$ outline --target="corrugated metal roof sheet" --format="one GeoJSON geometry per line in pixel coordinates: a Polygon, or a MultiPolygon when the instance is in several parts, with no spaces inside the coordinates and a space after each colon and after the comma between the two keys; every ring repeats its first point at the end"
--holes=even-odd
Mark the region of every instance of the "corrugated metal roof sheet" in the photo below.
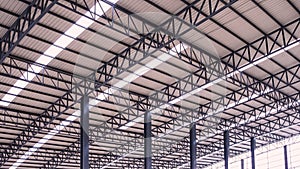
{"type": "Polygon", "coordinates": [[[228,47],[232,49],[237,49],[244,45],[240,43],[242,42],[239,40],[231,34],[221,28],[220,28],[217,30],[209,33],[208,35],[211,36],[220,42],[227,45],[228,47]]]}
{"type": "Polygon", "coordinates": [[[270,18],[262,11],[257,7],[250,9],[243,12],[243,10],[240,10],[241,13],[252,22],[259,28],[262,29],[265,33],[269,32],[275,28],[277,28],[277,26],[275,22],[270,18]]]}
{"type": "Polygon", "coordinates": [[[7,10],[17,14],[20,15],[22,14],[25,9],[26,9],[28,5],[27,4],[20,1],[5,1],[5,0],[0,3],[0,8],[3,8],[7,10]]]}
{"type": "Polygon", "coordinates": [[[264,8],[275,18],[282,24],[286,24],[290,22],[295,18],[299,18],[299,14],[289,5],[287,1],[277,0],[265,0],[260,3],[263,8],[264,8]]]}
{"type": "Polygon", "coordinates": [[[48,14],[42,18],[40,22],[41,23],[42,23],[47,26],[60,31],[63,32],[64,32],[69,29],[72,25],[73,23],[68,22],[62,19],[50,14],[48,14]]]}
{"type": "Polygon", "coordinates": [[[2,11],[0,11],[0,16],[1,14],[0,21],[1,24],[6,26],[9,27],[16,21],[17,17],[14,16],[6,13],[2,11]]]}
{"type": "Polygon", "coordinates": [[[37,39],[34,39],[28,36],[24,38],[23,39],[20,43],[20,45],[24,46],[28,48],[30,48],[37,51],[42,52],[46,51],[50,46],[51,44],[46,43],[41,41],[37,39]]]}
{"type": "Polygon", "coordinates": [[[124,7],[130,11],[134,13],[143,13],[152,12],[156,12],[160,13],[161,11],[158,9],[154,7],[148,3],[147,3],[144,1],[137,0],[123,1],[121,0],[120,2],[119,0],[117,4],[124,7]]]}
{"type": "Polygon", "coordinates": [[[180,8],[181,10],[184,5],[184,3],[179,1],[178,0],[175,4],[174,1],[175,0],[167,0],[163,1],[159,0],[152,0],[153,3],[157,5],[170,12],[170,13],[177,14],[175,13],[179,12],[180,8]]]}

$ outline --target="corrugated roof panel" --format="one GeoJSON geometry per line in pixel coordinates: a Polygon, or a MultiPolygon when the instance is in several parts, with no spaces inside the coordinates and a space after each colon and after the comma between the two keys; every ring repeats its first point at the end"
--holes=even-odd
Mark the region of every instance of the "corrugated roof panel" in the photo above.
{"type": "MultiPolygon", "coordinates": [[[[123,28],[120,28],[122,27],[116,25],[116,23],[113,27],[114,29],[109,28],[111,27],[104,27],[104,26],[99,24],[95,22],[89,27],[97,32],[94,33],[98,32],[102,34],[106,35],[120,41],[126,38],[128,38],[128,35],[123,35],[125,34],[121,33],[120,32],[124,32],[123,28]],[[117,31],[121,31],[119,32],[117,31]]],[[[99,19],[99,21],[103,21],[105,24],[106,22],[102,20],[104,19],[99,19]]],[[[134,35],[132,34],[131,34],[132,36],[134,35]]]]}
{"type": "Polygon", "coordinates": [[[241,43],[241,41],[228,32],[223,29],[219,28],[219,29],[213,32],[209,33],[210,37],[211,36],[220,42],[226,45],[230,48],[233,49],[237,49],[241,47],[242,46],[243,46],[245,45],[241,43]]]}
{"type": "Polygon", "coordinates": [[[294,95],[292,94],[299,92],[293,88],[299,89],[299,82],[298,85],[294,85],[293,84],[294,88],[288,87],[290,86],[280,89],[281,93],[282,92],[289,95],[294,95]]]}
{"type": "Polygon", "coordinates": [[[298,58],[299,61],[300,59],[300,54],[299,56],[300,50],[300,46],[299,48],[300,45],[297,46],[299,47],[294,47],[294,48],[287,50],[289,51],[297,58],[298,58]]]}
{"type": "MultiPolygon", "coordinates": [[[[29,107],[31,105],[27,106],[20,105],[13,103],[16,101],[13,101],[8,107],[13,109],[20,110],[27,112],[36,113],[40,113],[43,111],[40,109],[29,107]]],[[[22,105],[22,102],[21,103],[22,105]]]]}
{"type": "MultiPolygon", "coordinates": [[[[60,18],[66,18],[72,21],[76,22],[81,16],[82,15],[78,14],[75,12],[71,10],[67,10],[66,8],[61,6],[58,4],[54,6],[53,6],[50,11],[60,16],[62,17],[60,18]]],[[[70,7],[70,3],[64,1],[60,1],[58,2],[66,5],[70,7]]],[[[77,8],[77,11],[79,11],[84,14],[85,14],[85,11],[80,8],[77,8]]],[[[84,3],[84,1],[77,1],[77,3],[84,3]]],[[[87,1],[88,3],[92,1],[87,1]]]]}
{"type": "Polygon", "coordinates": [[[0,21],[1,25],[4,25],[9,27],[16,21],[17,17],[14,16],[6,13],[2,11],[0,11],[0,16],[1,14],[0,21]]]}
{"type": "Polygon", "coordinates": [[[283,66],[287,68],[293,66],[297,64],[299,64],[297,60],[296,60],[292,57],[286,52],[282,53],[274,57],[273,59],[279,63],[283,66]]]}
{"type": "MultiPolygon", "coordinates": [[[[78,70],[84,71],[85,70],[92,69],[93,67],[93,71],[97,67],[101,65],[100,60],[99,62],[93,61],[92,65],[87,64],[89,63],[84,63],[92,60],[86,59],[86,56],[74,54],[67,51],[63,51],[55,58],[59,58],[57,59],[55,59],[50,62],[49,65],[62,70],[69,72],[77,72],[78,74],[78,70]],[[80,66],[84,66],[82,70],[82,68],[78,69],[78,65],[80,66]],[[66,60],[67,62],[63,62],[59,60],[66,60]],[[74,63],[74,64],[67,63],[69,62],[74,63]],[[94,66],[94,67],[91,66],[95,65],[94,66]],[[75,66],[76,64],[77,66],[75,66]],[[89,67],[87,66],[89,65],[89,67]]],[[[105,56],[109,58],[110,58],[114,55],[110,54],[108,55],[105,56]]]]}
{"type": "Polygon", "coordinates": [[[26,8],[27,8],[28,4],[24,3],[20,1],[2,1],[0,4],[0,8],[3,8],[7,10],[17,14],[20,15],[21,15],[26,8]]]}
{"type": "Polygon", "coordinates": [[[72,42],[68,48],[78,52],[78,54],[68,52],[67,55],[59,54],[58,58],[59,57],[65,59],[69,60],[67,61],[73,61],[71,62],[76,63],[81,60],[80,59],[80,57],[78,61],[78,56],[89,57],[92,59],[95,59],[95,61],[99,61],[99,62],[104,59],[106,55],[112,55],[106,52],[108,51],[100,49],[95,47],[91,45],[86,45],[88,44],[78,42],[74,42],[73,44],[72,42]]]}
{"type": "Polygon", "coordinates": [[[227,8],[221,13],[219,13],[213,17],[214,20],[223,25],[224,25],[232,21],[237,19],[238,18],[240,17],[234,12],[231,9],[227,9],[227,8]]]}
{"type": "Polygon", "coordinates": [[[62,32],[64,32],[69,29],[72,25],[73,23],[68,22],[62,19],[50,14],[48,14],[44,16],[40,21],[40,23],[44,23],[43,24],[48,26],[54,29],[58,30],[62,32]]]}
{"type": "Polygon", "coordinates": [[[27,36],[25,37],[24,37],[20,43],[20,45],[24,46],[28,48],[30,48],[37,51],[43,52],[47,50],[50,46],[50,44],[48,44],[39,40],[31,38],[32,37],[27,36]]]}
{"type": "Polygon", "coordinates": [[[12,51],[12,55],[17,56],[23,58],[25,58],[31,61],[35,61],[42,55],[39,53],[35,52],[22,48],[18,46],[12,51]]]}
{"type": "Polygon", "coordinates": [[[51,93],[53,95],[62,96],[65,92],[55,89],[54,89],[44,86],[31,83],[30,83],[25,87],[28,89],[36,90],[41,91],[48,93],[51,93]]]}
{"type": "MultiPolygon", "coordinates": [[[[250,75],[254,77],[257,79],[262,79],[268,77],[268,74],[267,73],[256,66],[253,66],[244,71],[245,72],[248,74],[252,74],[250,75]]],[[[265,63],[272,63],[268,61],[270,60],[262,62],[265,63]]],[[[269,70],[273,70],[271,69],[274,67],[270,66],[269,70]]]]}
{"type": "Polygon", "coordinates": [[[33,27],[31,31],[30,30],[29,34],[46,41],[48,41],[52,43],[54,43],[61,35],[61,34],[50,30],[41,26],[40,26],[36,25],[38,26],[33,27]]]}
{"type": "MultiPolygon", "coordinates": [[[[23,90],[22,93],[22,95],[27,97],[38,98],[42,100],[44,100],[48,102],[52,102],[52,103],[56,101],[58,98],[59,97],[54,97],[47,95],[36,93],[29,91],[23,90]]],[[[42,92],[49,93],[46,91],[40,91],[42,92]]],[[[35,91],[39,91],[41,90],[36,89],[35,91]]],[[[54,93],[51,93],[51,95],[54,95],[54,93]]]]}
{"type": "Polygon", "coordinates": [[[7,138],[5,139],[0,139],[2,144],[4,145],[5,144],[9,144],[11,143],[11,139],[15,139],[16,136],[12,134],[7,134],[10,133],[14,133],[17,131],[12,129],[1,128],[1,132],[3,130],[5,130],[5,134],[0,133],[0,138],[7,138]]]}
{"type": "Polygon", "coordinates": [[[8,29],[5,28],[0,26],[0,37],[3,37],[8,30],[8,29]]]}
{"type": "Polygon", "coordinates": [[[202,34],[208,34],[221,28],[217,27],[219,26],[217,25],[210,20],[206,20],[206,21],[196,28],[199,30],[202,32],[204,33],[202,34]]]}
{"type": "Polygon", "coordinates": [[[152,12],[156,12],[160,13],[161,11],[148,3],[144,1],[137,0],[123,1],[121,0],[120,2],[119,0],[117,4],[121,6],[134,13],[143,13],[152,12]]]}
{"type": "MultiPolygon", "coordinates": [[[[22,95],[23,90],[19,95],[20,95],[20,97],[16,97],[14,100],[14,102],[16,102],[28,105],[34,105],[40,108],[41,108],[45,109],[49,107],[49,104],[45,102],[41,101],[43,100],[39,101],[33,100],[27,98],[23,98],[21,97],[22,95]]],[[[38,98],[36,99],[40,99],[42,98],[38,98]]]]}
{"type": "MultiPolygon", "coordinates": [[[[253,9],[254,8],[256,8],[256,6],[253,2],[249,1],[238,1],[236,2],[231,6],[238,11],[240,11],[242,13],[246,12],[253,9]]],[[[256,1],[260,1],[262,0],[258,0],[256,1]]]]}
{"type": "Polygon", "coordinates": [[[236,19],[229,22],[224,25],[226,27],[230,30],[236,34],[240,37],[248,42],[250,42],[256,39],[261,36],[262,36],[260,32],[247,22],[244,19],[240,18],[236,18],[236,19]]]}
{"type": "Polygon", "coordinates": [[[300,1],[294,0],[290,2],[292,2],[292,5],[293,3],[296,7],[296,8],[300,9],[300,1]]]}
{"type": "Polygon", "coordinates": [[[243,15],[253,23],[259,28],[266,33],[267,33],[277,28],[278,28],[278,26],[270,17],[257,7],[253,8],[244,12],[240,11],[243,15]]]}
{"type": "Polygon", "coordinates": [[[69,61],[71,60],[72,64],[74,62],[71,59],[71,58],[76,61],[76,59],[78,56],[69,52],[65,51],[64,51],[60,53],[58,57],[55,58],[57,59],[53,59],[49,64],[49,66],[52,66],[58,69],[60,69],[64,71],[70,72],[74,72],[73,71],[74,66],[71,64],[67,62],[59,61],[61,60],[56,58],[61,58],[61,59],[69,61]]]}
{"type": "Polygon", "coordinates": [[[77,50],[81,53],[95,53],[90,56],[92,56],[99,59],[99,55],[104,52],[100,52],[102,51],[106,51],[110,50],[116,52],[121,52],[119,51],[125,48],[125,46],[120,44],[119,41],[120,39],[114,40],[110,39],[110,34],[106,35],[109,37],[104,37],[103,35],[86,31],[79,36],[87,43],[78,42],[74,42],[69,45],[69,48],[76,50],[77,50]]]}
{"type": "Polygon", "coordinates": [[[260,3],[263,8],[265,9],[282,24],[284,24],[288,23],[296,18],[299,18],[299,15],[292,6],[289,5],[287,1],[279,0],[265,0],[260,3]]]}
{"type": "MultiPolygon", "coordinates": [[[[2,84],[0,86],[1,95],[0,96],[1,99],[9,91],[9,89],[12,88],[9,85],[2,85],[2,84]],[[3,94],[2,92],[4,92],[3,94]]],[[[4,81],[2,82],[2,78],[1,81],[2,83],[6,83],[4,81]]],[[[6,84],[7,84],[7,83],[6,84]]],[[[8,83],[9,84],[9,83],[8,83]]]]}
{"type": "MultiPolygon", "coordinates": [[[[274,74],[280,71],[282,71],[282,67],[280,67],[280,66],[276,64],[272,61],[268,59],[268,60],[265,61],[259,64],[259,66],[263,67],[264,69],[270,73],[274,73],[274,74]]],[[[285,58],[287,61],[288,63],[289,57],[285,54],[282,54],[275,56],[279,58],[280,57],[281,57],[285,58]]],[[[290,66],[289,64],[288,67],[290,66]]]]}
{"type": "Polygon", "coordinates": [[[163,1],[159,0],[152,0],[152,2],[156,4],[166,10],[170,12],[171,13],[175,14],[186,6],[183,2],[179,1],[176,1],[176,3],[174,3],[174,0],[167,0],[163,1]]]}
{"type": "MultiPolygon", "coordinates": [[[[3,76],[1,76],[1,82],[11,86],[14,85],[17,80],[9,77],[3,76]]],[[[1,67],[0,71],[1,73],[6,74],[7,74],[1,67]]],[[[3,89],[9,89],[5,87],[4,86],[3,84],[3,89]]],[[[1,88],[2,90],[2,87],[1,88]]],[[[8,93],[8,90],[7,91],[8,93]]]]}

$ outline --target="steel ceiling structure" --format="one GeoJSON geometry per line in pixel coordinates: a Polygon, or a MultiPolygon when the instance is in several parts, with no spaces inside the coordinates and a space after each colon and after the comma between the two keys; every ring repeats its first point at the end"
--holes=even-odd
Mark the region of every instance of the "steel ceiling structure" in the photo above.
{"type": "Polygon", "coordinates": [[[153,168],[198,168],[205,168],[223,160],[226,155],[232,157],[255,149],[250,144],[261,147],[299,134],[300,76],[300,41],[300,2],[296,0],[195,0],[122,0],[118,1],[104,0],[16,0],[1,2],[0,7],[1,66],[0,71],[1,80],[0,95],[1,99],[0,134],[1,149],[0,168],[8,168],[12,166],[23,168],[80,168],[80,137],[83,127],[78,119],[82,98],[89,97],[89,141],[89,168],[142,168],[150,161],[153,168]],[[77,36],[72,36],[66,32],[73,25],[82,32],[77,36]],[[64,35],[71,41],[67,45],[54,43],[64,35]],[[151,158],[144,161],[144,148],[150,145],[151,158]],[[53,45],[60,51],[55,56],[46,52],[53,45]],[[40,55],[51,59],[48,63],[38,62],[40,55]],[[79,20],[87,20],[88,25],[80,24],[79,20]],[[27,84],[22,88],[17,82],[27,84]],[[149,119],[148,123],[144,123],[144,119],[149,119]],[[20,92],[13,92],[12,88],[20,92]]]}

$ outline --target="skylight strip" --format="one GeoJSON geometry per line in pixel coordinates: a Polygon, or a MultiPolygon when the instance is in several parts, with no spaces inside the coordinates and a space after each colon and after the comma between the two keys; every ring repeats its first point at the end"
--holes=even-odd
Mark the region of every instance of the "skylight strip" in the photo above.
{"type": "MultiPolygon", "coordinates": [[[[74,24],[62,35],[44,52],[44,54],[39,57],[36,61],[36,63],[47,65],[75,39],[81,34],[82,34],[84,30],[94,23],[93,19],[86,18],[91,16],[90,12],[86,12],[84,17],[83,16],[74,24]]],[[[39,148],[66,126],[76,119],[77,119],[80,114],[80,111],[75,111],[75,112],[59,125],[58,125],[40,140],[15,162],[9,169],[15,169],[19,166],[30,156],[39,148]]],[[[15,87],[12,87],[9,91],[1,100],[5,100],[6,102],[0,101],[0,105],[7,106],[14,100],[16,96],[10,94],[14,94],[18,95],[22,90],[15,87]]],[[[99,15],[104,15],[102,14],[110,9],[110,5],[109,5],[101,1],[91,8],[90,11],[96,11],[96,15],[95,19],[99,19],[99,15]]],[[[32,64],[28,70],[19,78],[24,79],[26,78],[30,82],[35,77],[35,73],[39,73],[43,68],[33,65],[32,64]]],[[[23,80],[17,80],[17,82],[13,85],[21,88],[25,88],[29,82],[24,82],[23,80]]],[[[115,4],[119,0],[108,0],[115,4]]]]}
{"type": "MultiPolygon", "coordinates": [[[[74,24],[62,35],[44,52],[44,54],[39,57],[35,62],[43,65],[47,65],[59,54],[69,45],[81,34],[82,34],[84,30],[90,26],[94,21],[87,17],[91,17],[91,13],[86,11],[85,16],[83,16],[74,24]]],[[[101,1],[98,3],[89,10],[93,11],[96,10],[96,14],[95,19],[98,19],[101,14],[102,16],[103,12],[105,12],[110,9],[110,5],[107,4],[101,1]]],[[[42,68],[34,65],[30,65],[30,67],[20,78],[25,79],[21,77],[28,77],[27,80],[30,81],[36,77],[35,73],[39,73],[42,69],[42,68]],[[34,73],[31,72],[31,67],[35,67],[34,73]]],[[[1,99],[6,101],[8,102],[4,102],[2,101],[1,100],[0,105],[5,106],[9,106],[9,103],[13,101],[16,97],[9,94],[14,92],[17,96],[21,91],[16,92],[16,88],[12,87],[11,90],[1,99]]],[[[19,87],[24,88],[26,87],[28,83],[25,85],[19,80],[13,85],[16,86],[21,86],[19,87]]],[[[110,1],[114,3],[118,1],[116,0],[112,0],[110,1]]]]}

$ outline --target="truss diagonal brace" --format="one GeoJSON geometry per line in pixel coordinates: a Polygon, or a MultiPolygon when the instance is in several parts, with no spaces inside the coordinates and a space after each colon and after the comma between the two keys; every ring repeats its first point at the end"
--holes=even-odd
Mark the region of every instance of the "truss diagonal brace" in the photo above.
{"type": "Polygon", "coordinates": [[[0,40],[0,64],[3,64],[2,63],[7,56],[9,56],[12,51],[29,32],[39,21],[44,15],[48,13],[51,8],[52,7],[56,4],[58,0],[33,0],[30,4],[12,25],[0,40]]]}

